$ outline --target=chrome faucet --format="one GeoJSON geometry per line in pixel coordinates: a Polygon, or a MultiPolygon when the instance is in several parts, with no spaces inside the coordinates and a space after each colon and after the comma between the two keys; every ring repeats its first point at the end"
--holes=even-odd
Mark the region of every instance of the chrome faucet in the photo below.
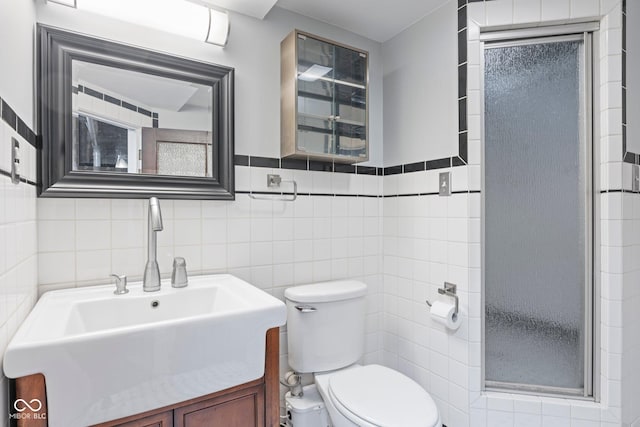
{"type": "Polygon", "coordinates": [[[145,268],[143,280],[143,289],[145,292],[158,291],[161,287],[159,267],[157,261],[157,238],[156,233],[163,230],[161,211],[159,201],[156,197],[149,198],[148,219],[148,257],[145,268]]]}

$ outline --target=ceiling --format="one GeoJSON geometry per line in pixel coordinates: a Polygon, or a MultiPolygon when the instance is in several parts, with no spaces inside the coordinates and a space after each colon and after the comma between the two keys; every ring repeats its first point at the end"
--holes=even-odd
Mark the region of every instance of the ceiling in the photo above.
{"type": "Polygon", "coordinates": [[[378,42],[384,42],[398,34],[431,12],[447,2],[446,0],[323,0],[278,0],[276,5],[283,8],[347,30],[378,42]]]}
{"type": "Polygon", "coordinates": [[[106,90],[112,95],[124,97],[131,102],[143,105],[154,110],[161,109],[175,112],[190,111],[201,109],[207,111],[210,107],[210,87],[194,83],[141,73],[129,70],[118,69],[97,64],[77,61],[73,61],[73,79],[93,89],[106,90]]]}
{"type": "Polygon", "coordinates": [[[447,0],[279,0],[190,0],[230,10],[263,20],[274,5],[297,13],[344,29],[378,42],[385,42],[413,24],[431,12],[447,2],[447,0]]]}

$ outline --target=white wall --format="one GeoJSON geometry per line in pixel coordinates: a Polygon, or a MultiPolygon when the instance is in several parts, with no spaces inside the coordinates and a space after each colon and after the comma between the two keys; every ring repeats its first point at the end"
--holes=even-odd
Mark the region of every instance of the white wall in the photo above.
{"type": "Polygon", "coordinates": [[[18,115],[33,129],[35,104],[34,103],[34,75],[32,70],[34,66],[35,12],[35,6],[33,1],[29,0],[17,3],[11,0],[0,0],[0,40],[2,40],[2,48],[0,52],[0,97],[6,100],[18,115]]]}
{"type": "Polygon", "coordinates": [[[382,50],[384,73],[384,165],[389,166],[455,156],[458,154],[457,111],[457,0],[451,0],[443,6],[384,44],[382,50]]]}
{"type": "Polygon", "coordinates": [[[211,113],[203,109],[192,111],[179,112],[160,109],[155,109],[154,112],[157,112],[159,116],[159,127],[167,129],[182,129],[206,131],[210,131],[212,128],[212,117],[211,113]]]}
{"type": "MultiPolygon", "coordinates": [[[[24,182],[14,185],[9,178],[0,175],[0,362],[7,344],[34,304],[37,294],[36,192],[35,187],[24,182]]],[[[6,101],[29,127],[33,125],[33,80],[32,63],[35,14],[33,3],[29,1],[15,3],[10,0],[0,0],[0,40],[4,41],[0,54],[0,97],[6,101]]],[[[36,161],[35,150],[6,123],[0,119],[0,170],[10,172],[11,137],[15,137],[20,142],[22,175],[35,182],[36,161]]],[[[8,413],[14,412],[8,399],[8,382],[0,371],[0,426],[9,426],[8,413]]]]}
{"type": "Polygon", "coordinates": [[[228,66],[235,67],[235,112],[236,132],[235,137],[236,153],[270,157],[280,157],[280,41],[290,32],[296,28],[369,51],[370,77],[370,161],[366,164],[382,165],[382,60],[380,52],[380,44],[329,25],[275,7],[262,21],[239,14],[231,13],[231,31],[228,45],[223,49],[197,41],[188,39],[114,20],[57,5],[37,2],[37,17],[39,22],[143,47],[228,66]]]}

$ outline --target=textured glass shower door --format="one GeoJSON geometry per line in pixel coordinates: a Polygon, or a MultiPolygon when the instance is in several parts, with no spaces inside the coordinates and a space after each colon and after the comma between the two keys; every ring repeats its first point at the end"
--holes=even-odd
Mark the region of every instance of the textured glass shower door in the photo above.
{"type": "Polygon", "coordinates": [[[544,38],[521,41],[484,44],[484,216],[484,356],[485,386],[540,392],[587,395],[590,381],[585,374],[590,367],[591,306],[591,158],[589,93],[585,71],[585,37],[544,38]]]}

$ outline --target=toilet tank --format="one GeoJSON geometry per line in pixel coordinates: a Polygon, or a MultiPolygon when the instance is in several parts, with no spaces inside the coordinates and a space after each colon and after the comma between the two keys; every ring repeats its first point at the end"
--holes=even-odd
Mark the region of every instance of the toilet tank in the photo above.
{"type": "Polygon", "coordinates": [[[353,280],[341,280],[291,287],[285,290],[285,297],[287,309],[287,323],[288,357],[289,365],[296,371],[302,373],[320,372],[338,369],[348,366],[358,361],[363,356],[365,332],[365,298],[367,287],[364,283],[353,280]]]}

